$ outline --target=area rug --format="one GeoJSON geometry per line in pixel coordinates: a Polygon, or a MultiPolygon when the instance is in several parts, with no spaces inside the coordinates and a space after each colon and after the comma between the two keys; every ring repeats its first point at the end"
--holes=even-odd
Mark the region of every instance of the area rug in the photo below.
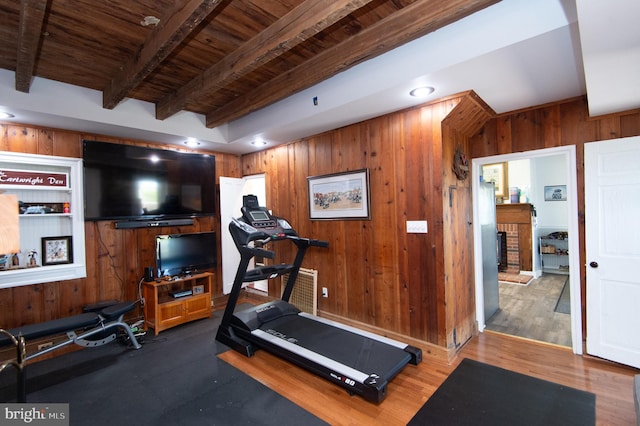
{"type": "Polygon", "coordinates": [[[520,285],[527,286],[533,281],[534,277],[530,275],[519,274],[513,273],[500,272],[498,275],[498,280],[502,283],[520,285]]]}
{"type": "Polygon", "coordinates": [[[570,288],[569,279],[566,279],[561,293],[556,304],[554,311],[558,313],[569,314],[571,313],[570,306],[570,288]]]}
{"type": "Polygon", "coordinates": [[[595,395],[591,393],[531,377],[469,359],[465,358],[460,364],[416,414],[408,425],[531,425],[578,425],[583,426],[595,424],[595,395]]]}

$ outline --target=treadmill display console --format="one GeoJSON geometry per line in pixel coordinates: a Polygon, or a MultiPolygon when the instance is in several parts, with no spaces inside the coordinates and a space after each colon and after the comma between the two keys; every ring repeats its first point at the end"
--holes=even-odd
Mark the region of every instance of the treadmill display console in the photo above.
{"type": "Polygon", "coordinates": [[[262,210],[249,210],[248,213],[251,219],[250,223],[253,227],[258,229],[263,228],[272,228],[276,227],[276,221],[271,218],[268,213],[262,210]]]}
{"type": "Polygon", "coordinates": [[[242,211],[243,215],[241,219],[242,221],[254,229],[254,232],[260,232],[265,233],[274,239],[284,238],[288,235],[298,236],[297,235],[290,225],[285,219],[271,215],[266,208],[255,206],[243,206],[242,211]]]}

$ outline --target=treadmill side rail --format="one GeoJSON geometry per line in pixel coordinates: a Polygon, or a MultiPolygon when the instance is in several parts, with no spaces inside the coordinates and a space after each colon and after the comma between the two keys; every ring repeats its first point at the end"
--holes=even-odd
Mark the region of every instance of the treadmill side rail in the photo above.
{"type": "Polygon", "coordinates": [[[414,365],[418,365],[422,360],[422,350],[419,348],[409,345],[407,345],[404,349],[404,351],[409,353],[411,355],[411,359],[410,364],[414,365]]]}
{"type": "Polygon", "coordinates": [[[369,338],[375,340],[400,348],[411,355],[411,359],[410,363],[413,365],[418,365],[422,360],[422,351],[421,349],[396,340],[354,327],[334,321],[324,318],[315,316],[305,312],[300,312],[299,315],[334,327],[343,329],[369,338]]]}
{"type": "Polygon", "coordinates": [[[388,381],[376,374],[367,374],[314,353],[305,350],[280,338],[273,336],[259,329],[251,333],[261,339],[261,347],[303,368],[340,386],[352,394],[358,394],[366,400],[378,404],[386,398],[388,381]]]}

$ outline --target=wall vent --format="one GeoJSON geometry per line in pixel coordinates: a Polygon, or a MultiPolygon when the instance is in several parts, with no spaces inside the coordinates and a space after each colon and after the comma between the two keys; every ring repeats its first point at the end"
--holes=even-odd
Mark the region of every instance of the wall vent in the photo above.
{"type": "MultiPolygon", "coordinates": [[[[302,311],[313,315],[317,315],[317,270],[300,268],[289,302],[302,311]]],[[[290,274],[285,274],[281,276],[281,294],[283,293],[290,274]]]]}

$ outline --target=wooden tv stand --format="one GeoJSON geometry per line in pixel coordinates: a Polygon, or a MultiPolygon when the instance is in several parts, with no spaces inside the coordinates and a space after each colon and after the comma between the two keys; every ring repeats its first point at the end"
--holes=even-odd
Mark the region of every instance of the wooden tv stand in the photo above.
{"type": "Polygon", "coordinates": [[[143,289],[145,324],[147,328],[153,328],[156,336],[161,331],[193,320],[211,317],[212,312],[211,301],[211,293],[214,275],[211,271],[169,280],[163,279],[157,281],[143,282],[143,289]],[[192,294],[184,296],[172,295],[191,290],[192,294]]]}

